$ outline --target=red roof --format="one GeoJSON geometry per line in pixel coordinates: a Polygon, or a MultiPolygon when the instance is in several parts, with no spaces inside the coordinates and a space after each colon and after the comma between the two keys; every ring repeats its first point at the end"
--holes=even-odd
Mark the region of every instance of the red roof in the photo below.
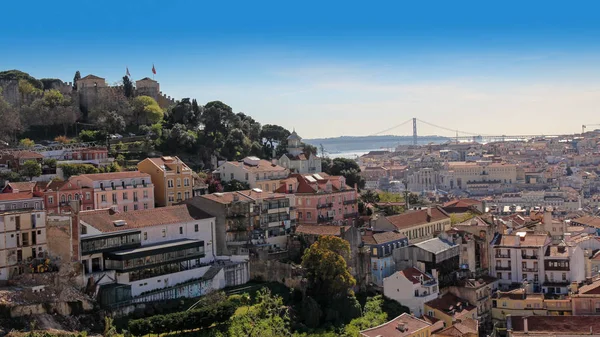
{"type": "Polygon", "coordinates": [[[27,192],[7,193],[0,193],[0,201],[23,200],[29,199],[37,197],[37,196],[33,194],[34,193],[29,191],[27,192]]]}
{"type": "Polygon", "coordinates": [[[403,312],[403,314],[388,322],[373,328],[360,331],[361,336],[370,337],[384,336],[387,337],[398,337],[411,336],[421,330],[431,326],[430,323],[403,312]],[[403,331],[397,328],[401,324],[403,327],[403,331]]]}
{"type": "MultiPolygon", "coordinates": [[[[342,186],[342,176],[332,176],[322,173],[310,175],[291,174],[288,179],[294,179],[298,182],[297,187],[294,193],[299,193],[312,194],[325,190],[328,183],[331,183],[331,192],[336,192],[344,190],[349,190],[352,188],[345,184],[342,186]]],[[[283,184],[275,191],[279,193],[288,193],[288,187],[283,184]]]]}
{"type": "Polygon", "coordinates": [[[414,284],[417,284],[421,282],[420,278],[418,277],[422,276],[423,280],[424,281],[428,281],[433,279],[428,275],[422,272],[418,269],[414,267],[411,267],[398,272],[401,274],[410,281],[414,284]]]}
{"type": "Polygon", "coordinates": [[[466,208],[471,207],[476,205],[481,204],[481,201],[475,199],[471,199],[466,198],[462,199],[458,199],[450,201],[444,203],[442,207],[447,208],[445,207],[466,208]]]}
{"type": "Polygon", "coordinates": [[[431,217],[429,217],[427,209],[409,211],[405,213],[391,216],[385,218],[391,223],[398,229],[403,229],[427,223],[441,221],[441,220],[450,219],[450,216],[444,211],[437,207],[433,207],[435,208],[431,208],[431,217]]]}

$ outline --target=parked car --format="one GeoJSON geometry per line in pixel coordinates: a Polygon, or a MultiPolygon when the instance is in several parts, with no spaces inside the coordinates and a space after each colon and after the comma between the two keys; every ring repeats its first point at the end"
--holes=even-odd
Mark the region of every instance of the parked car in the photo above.
{"type": "Polygon", "coordinates": [[[110,138],[113,139],[119,139],[123,138],[123,136],[119,134],[114,134],[110,135],[110,138]]]}

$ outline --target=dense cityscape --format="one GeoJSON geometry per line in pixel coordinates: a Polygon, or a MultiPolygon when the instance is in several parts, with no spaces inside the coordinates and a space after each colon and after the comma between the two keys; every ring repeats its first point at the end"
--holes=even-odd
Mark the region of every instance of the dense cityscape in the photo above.
{"type": "Polygon", "coordinates": [[[158,82],[148,77],[133,82],[127,73],[120,85],[108,85],[103,77],[75,73],[73,83],[54,79],[37,79],[19,70],[0,72],[0,117],[4,122],[0,166],[2,185],[0,204],[0,333],[15,336],[38,333],[105,336],[163,334],[198,336],[545,336],[600,335],[595,315],[600,311],[600,222],[599,131],[584,127],[581,134],[490,141],[449,139],[436,144],[406,145],[371,151],[354,159],[337,158],[323,147],[305,143],[298,132],[273,124],[263,124],[217,100],[203,105],[190,98],[176,100],[162,93],[158,82]]]}

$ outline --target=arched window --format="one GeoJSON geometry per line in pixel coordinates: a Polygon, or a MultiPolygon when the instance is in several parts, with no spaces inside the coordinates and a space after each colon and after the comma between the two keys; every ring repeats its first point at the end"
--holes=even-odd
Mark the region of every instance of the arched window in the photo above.
{"type": "Polygon", "coordinates": [[[61,198],[61,202],[63,202],[63,204],[66,200],[66,199],[65,195],[62,195],[61,198]]]}
{"type": "Polygon", "coordinates": [[[75,200],[79,200],[80,198],[79,194],[77,192],[75,195],[75,200]]]}
{"type": "Polygon", "coordinates": [[[72,200],[72,196],[69,194],[67,197],[68,201],[71,201],[72,200]]]}

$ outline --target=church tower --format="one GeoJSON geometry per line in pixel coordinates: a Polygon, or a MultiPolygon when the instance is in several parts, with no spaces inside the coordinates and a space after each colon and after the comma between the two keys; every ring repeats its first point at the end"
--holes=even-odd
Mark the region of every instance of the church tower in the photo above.
{"type": "Polygon", "coordinates": [[[302,140],[300,136],[294,130],[291,134],[287,139],[288,146],[287,144],[288,153],[293,156],[297,156],[303,153],[303,148],[301,140],[302,140]]]}

